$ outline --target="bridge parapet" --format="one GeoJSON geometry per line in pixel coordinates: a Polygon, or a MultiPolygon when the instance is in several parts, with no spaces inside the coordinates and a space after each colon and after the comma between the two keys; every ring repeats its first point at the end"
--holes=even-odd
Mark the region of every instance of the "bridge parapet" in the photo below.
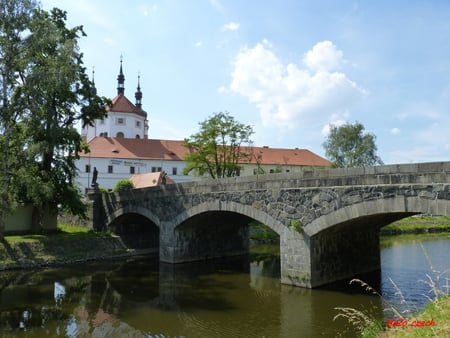
{"type": "Polygon", "coordinates": [[[450,162],[431,162],[429,163],[401,164],[377,166],[357,168],[336,168],[316,169],[304,168],[302,171],[293,173],[279,173],[260,175],[227,178],[216,180],[204,180],[195,182],[183,183],[182,186],[183,192],[187,194],[224,191],[237,191],[274,188],[311,187],[352,186],[358,185],[411,184],[450,183],[450,162]]]}

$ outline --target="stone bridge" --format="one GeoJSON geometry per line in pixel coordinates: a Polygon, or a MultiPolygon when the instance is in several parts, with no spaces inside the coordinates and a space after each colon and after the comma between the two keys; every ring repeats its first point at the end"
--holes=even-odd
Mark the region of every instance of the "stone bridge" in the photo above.
{"type": "Polygon", "coordinates": [[[450,215],[450,162],[438,162],[338,169],[305,169],[300,173],[273,174],[178,184],[139,189],[121,193],[92,193],[94,228],[101,229],[112,227],[125,233],[138,224],[145,224],[145,231],[139,236],[152,238],[148,245],[158,249],[160,260],[164,262],[177,263],[248,253],[249,239],[249,222],[254,221],[265,224],[280,235],[281,276],[282,283],[310,288],[380,269],[379,238],[380,228],[396,220],[416,214],[450,215]]]}

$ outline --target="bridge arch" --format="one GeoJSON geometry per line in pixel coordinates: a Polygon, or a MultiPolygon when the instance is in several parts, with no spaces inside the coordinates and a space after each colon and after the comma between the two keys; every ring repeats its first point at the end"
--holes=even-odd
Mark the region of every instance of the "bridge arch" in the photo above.
{"type": "Polygon", "coordinates": [[[348,226],[364,227],[368,221],[373,221],[378,223],[373,225],[378,230],[382,227],[400,219],[417,214],[427,214],[446,215],[450,210],[450,200],[442,199],[435,199],[416,197],[407,197],[398,195],[391,198],[366,201],[361,202],[338,209],[328,214],[320,216],[305,227],[305,232],[309,237],[313,237],[323,231],[340,229],[338,228],[348,226]]]}
{"type": "Polygon", "coordinates": [[[197,215],[212,211],[219,212],[226,212],[235,213],[257,221],[267,226],[281,236],[285,227],[283,224],[265,212],[247,205],[234,202],[208,201],[192,207],[176,216],[173,221],[172,225],[174,229],[189,219],[197,215]]]}
{"type": "Polygon", "coordinates": [[[279,235],[281,240],[283,233],[283,225],[268,215],[254,208],[233,202],[219,202],[204,202],[190,208],[179,214],[172,220],[164,225],[165,233],[161,238],[165,240],[169,239],[168,244],[172,246],[170,251],[167,247],[164,243],[160,252],[160,259],[164,261],[177,262],[182,262],[245,254],[249,254],[249,223],[254,220],[267,225],[279,235]]]}
{"type": "Polygon", "coordinates": [[[111,213],[106,215],[106,226],[108,227],[118,218],[126,214],[137,214],[142,216],[146,218],[154,224],[159,228],[160,226],[160,221],[158,217],[147,208],[137,205],[127,205],[119,208],[111,213]]]}
{"type": "Polygon", "coordinates": [[[107,221],[106,226],[113,232],[121,237],[121,239],[128,248],[139,249],[144,249],[148,252],[159,253],[160,229],[159,219],[148,209],[138,206],[125,206],[118,209],[107,217],[107,221]]]}
{"type": "Polygon", "coordinates": [[[381,269],[379,231],[382,227],[400,219],[417,214],[435,214],[446,215],[450,208],[450,200],[434,199],[416,196],[412,197],[396,196],[391,198],[366,201],[343,207],[320,217],[305,226],[305,233],[309,238],[311,257],[311,272],[315,285],[321,285],[337,280],[355,277],[364,273],[381,269]]]}

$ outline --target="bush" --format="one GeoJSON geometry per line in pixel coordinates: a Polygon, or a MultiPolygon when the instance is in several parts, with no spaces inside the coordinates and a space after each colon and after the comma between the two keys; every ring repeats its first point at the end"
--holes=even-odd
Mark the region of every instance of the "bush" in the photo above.
{"type": "Polygon", "coordinates": [[[134,185],[133,184],[130,180],[126,179],[122,179],[118,181],[117,182],[112,191],[114,192],[127,191],[134,189],[134,185]]]}

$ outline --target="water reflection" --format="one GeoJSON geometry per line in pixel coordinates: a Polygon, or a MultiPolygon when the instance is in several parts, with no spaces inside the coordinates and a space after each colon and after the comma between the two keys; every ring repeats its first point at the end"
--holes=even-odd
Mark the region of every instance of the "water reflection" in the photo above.
{"type": "MultiPolygon", "coordinates": [[[[371,311],[374,317],[382,318],[383,299],[361,292],[361,288],[344,283],[313,290],[280,285],[279,280],[280,263],[271,246],[261,248],[251,256],[177,265],[160,263],[156,258],[145,257],[137,259],[98,263],[34,271],[5,272],[0,274],[0,336],[5,337],[125,337],[329,337],[333,337],[347,326],[347,322],[331,320],[337,313],[335,307],[351,307],[371,311]]],[[[382,250],[382,273],[362,278],[379,285],[386,299],[392,300],[395,292],[386,282],[387,275],[410,291],[417,283],[417,277],[422,271],[422,262],[416,254],[397,252],[398,247],[388,247],[382,250]],[[411,269],[410,261],[417,265],[412,276],[402,273],[411,269]],[[406,276],[410,281],[397,280],[406,276]]],[[[449,240],[445,244],[425,245],[430,257],[448,257],[449,240]],[[443,254],[444,246],[448,250],[443,254]]],[[[415,295],[408,293],[411,301],[416,301],[415,295]]],[[[405,251],[411,250],[410,245],[404,245],[405,251]]]]}

